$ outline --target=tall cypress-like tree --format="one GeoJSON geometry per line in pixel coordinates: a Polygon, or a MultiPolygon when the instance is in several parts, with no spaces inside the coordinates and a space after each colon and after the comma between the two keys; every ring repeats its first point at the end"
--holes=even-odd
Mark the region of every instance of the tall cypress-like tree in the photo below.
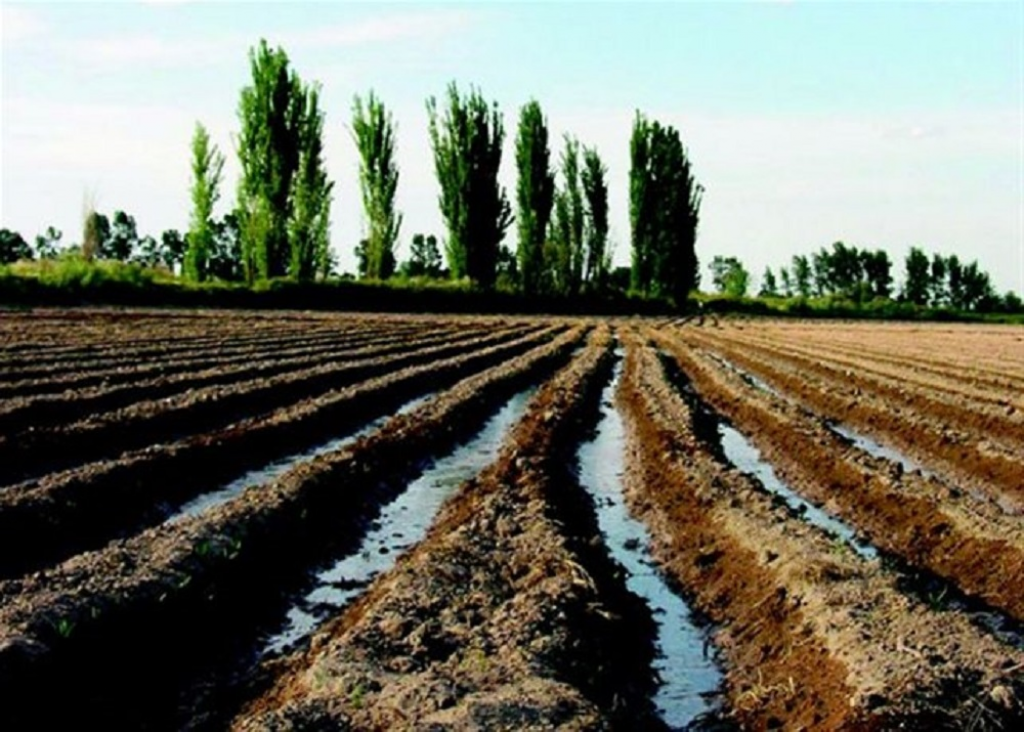
{"type": "Polygon", "coordinates": [[[187,248],[184,259],[183,272],[187,278],[197,281],[205,280],[209,273],[209,261],[214,244],[213,209],[218,197],[224,162],[224,157],[211,141],[207,129],[197,121],[191,143],[193,180],[191,190],[192,207],[190,226],[187,237],[187,248]]]}
{"type": "Polygon", "coordinates": [[[399,176],[395,158],[396,152],[396,126],[391,114],[371,90],[365,103],[359,96],[355,97],[353,108],[353,134],[360,156],[360,187],[368,229],[365,254],[366,260],[365,276],[376,279],[387,279],[395,271],[395,248],[403,217],[395,211],[395,198],[399,176]]]}
{"type": "Polygon", "coordinates": [[[489,106],[475,87],[464,99],[453,82],[448,89],[448,102],[443,112],[439,112],[436,98],[430,98],[427,103],[430,133],[437,177],[441,188],[440,207],[449,234],[446,244],[449,267],[454,278],[466,276],[482,287],[491,288],[495,281],[499,246],[513,219],[505,191],[498,181],[504,132],[501,115],[496,104],[489,106]]]}
{"type": "Polygon", "coordinates": [[[517,194],[518,259],[522,292],[535,294],[544,290],[544,247],[553,206],[555,189],[554,176],[550,166],[550,151],[548,145],[548,128],[538,102],[532,100],[521,109],[516,144],[516,159],[518,175],[517,194]]]}
{"type": "Polygon", "coordinates": [[[329,258],[329,219],[333,186],[327,175],[323,159],[323,139],[324,115],[319,105],[319,86],[313,85],[303,90],[300,135],[300,151],[298,167],[292,181],[289,203],[289,220],[288,229],[290,254],[289,265],[289,276],[301,281],[311,280],[319,273],[325,276],[329,258]]]}
{"type": "Polygon", "coordinates": [[[238,196],[239,222],[245,268],[249,281],[285,275],[290,262],[288,226],[292,201],[292,182],[300,163],[305,112],[305,98],[299,78],[289,67],[288,57],[281,48],[273,49],[263,39],[249,54],[252,84],[242,89],[239,110],[241,128],[237,143],[242,172],[238,196]]]}
{"type": "Polygon", "coordinates": [[[699,280],[698,263],[695,247],[703,189],[695,180],[686,148],[682,145],[678,131],[672,127],[649,121],[638,112],[634,124],[631,140],[630,205],[633,251],[631,287],[644,294],[661,297],[670,296],[681,305],[699,280]]]}
{"type": "Polygon", "coordinates": [[[580,147],[578,140],[567,134],[564,139],[565,147],[561,156],[562,187],[556,192],[555,219],[552,228],[550,252],[554,259],[549,265],[556,293],[566,296],[577,294],[581,284],[584,259],[584,233],[585,217],[580,179],[579,153],[580,147]]]}
{"type": "Polygon", "coordinates": [[[609,216],[608,191],[606,180],[607,170],[596,149],[584,147],[583,152],[584,165],[581,174],[581,179],[586,205],[586,220],[585,241],[586,255],[584,273],[584,280],[590,288],[599,290],[603,289],[610,262],[608,247],[609,216]]]}

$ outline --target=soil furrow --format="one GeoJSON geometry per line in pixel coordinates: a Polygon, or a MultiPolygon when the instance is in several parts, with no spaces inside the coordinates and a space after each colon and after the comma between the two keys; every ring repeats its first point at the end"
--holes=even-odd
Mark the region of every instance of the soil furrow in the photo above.
{"type": "Polygon", "coordinates": [[[168,356],[124,359],[120,364],[113,358],[96,361],[91,368],[83,362],[74,362],[60,372],[43,371],[39,376],[0,384],[0,398],[27,397],[102,386],[109,386],[151,377],[169,377],[182,372],[221,366],[226,367],[262,358],[271,353],[280,358],[292,357],[320,352],[332,348],[352,348],[392,338],[404,337],[433,330],[451,330],[452,326],[446,324],[434,329],[410,324],[407,328],[392,328],[373,330],[355,327],[320,335],[301,333],[290,334],[287,338],[263,339],[256,337],[252,343],[236,348],[213,345],[168,356]]]}
{"type": "Polygon", "coordinates": [[[1024,598],[1016,589],[1024,584],[1024,526],[990,506],[956,494],[941,484],[913,474],[904,474],[897,464],[871,456],[854,447],[796,405],[750,387],[740,377],[724,372],[695,348],[684,345],[680,339],[657,334],[656,338],[672,355],[702,397],[745,434],[790,484],[818,505],[850,522],[878,547],[950,581],[967,593],[1019,620],[1024,620],[1024,598]]]}
{"type": "Polygon", "coordinates": [[[196,518],[158,527],[24,579],[0,583],[0,694],[7,700],[0,714],[17,721],[81,723],[83,719],[121,726],[179,726],[171,718],[182,711],[164,706],[188,701],[175,696],[184,679],[192,679],[219,653],[243,659],[259,627],[277,614],[284,597],[282,589],[305,581],[304,569],[332,547],[357,540],[371,513],[432,455],[447,450],[473,432],[502,401],[566,361],[575,343],[564,341],[523,355],[464,380],[410,414],[393,418],[384,428],[347,449],[300,466],[269,485],[251,491],[196,518]],[[63,702],[43,708],[32,702],[31,690],[46,688],[63,702]],[[104,657],[104,674],[95,671],[95,657],[104,657]]]}
{"type": "Polygon", "coordinates": [[[278,664],[275,683],[235,720],[234,729],[265,729],[283,725],[370,729],[482,728],[491,729],[659,729],[646,697],[649,687],[649,627],[635,598],[626,593],[599,541],[591,504],[571,474],[569,454],[581,415],[592,409],[610,361],[606,333],[603,347],[595,343],[540,393],[494,465],[468,484],[446,505],[427,539],[372,585],[368,593],[314,639],[310,650],[278,664]]]}
{"type": "MultiPolygon", "coordinates": [[[[941,400],[960,400],[977,403],[978,407],[1005,411],[1016,391],[1024,387],[1024,382],[1017,383],[1009,377],[985,383],[962,371],[930,368],[916,361],[909,361],[904,357],[872,352],[862,347],[850,346],[838,346],[828,341],[809,343],[788,342],[766,334],[758,338],[750,338],[745,331],[743,342],[782,350],[787,353],[818,359],[834,367],[847,370],[873,378],[887,384],[909,384],[941,400]]],[[[1014,409],[1024,409],[1024,399],[1020,399],[1014,409]]]]}
{"type": "Polygon", "coordinates": [[[627,419],[630,456],[627,481],[632,507],[651,525],[656,556],[693,598],[694,603],[723,627],[717,638],[726,663],[729,699],[736,717],[746,729],[927,729],[965,728],[983,705],[976,729],[997,729],[1020,720],[1024,685],[1020,654],[983,635],[960,614],[931,612],[903,595],[877,562],[867,561],[850,551],[836,552],[834,540],[779,505],[754,481],[723,463],[704,436],[714,433],[668,384],[655,351],[632,342],[618,399],[627,419]]]}
{"type": "Polygon", "coordinates": [[[896,369],[881,369],[871,360],[861,357],[844,359],[831,356],[818,346],[796,347],[792,344],[768,339],[751,339],[745,333],[739,344],[732,335],[721,338],[734,345],[790,361],[798,371],[806,372],[808,363],[816,363],[816,372],[829,378],[845,380],[867,391],[902,400],[911,408],[940,420],[957,422],[965,412],[978,415],[971,418],[988,435],[997,437],[1015,445],[1024,445],[1024,397],[1012,388],[1003,387],[981,398],[962,387],[963,377],[953,377],[953,381],[922,380],[914,376],[914,365],[904,362],[896,369]]]}
{"type": "MultiPolygon", "coordinates": [[[[128,385],[106,386],[35,398],[9,400],[0,409],[0,432],[18,432],[30,427],[35,430],[51,428],[62,422],[69,422],[91,414],[114,410],[138,402],[177,396],[187,391],[202,389],[214,385],[228,385],[261,379],[268,379],[291,372],[297,372],[327,363],[343,363],[369,357],[380,357],[412,348],[419,348],[451,341],[455,334],[450,331],[426,332],[399,338],[389,337],[375,343],[361,343],[352,347],[341,345],[326,346],[292,358],[266,357],[274,351],[265,352],[262,358],[251,355],[238,366],[204,368],[173,376],[161,375],[155,379],[138,378],[128,385]]],[[[481,334],[483,330],[465,329],[460,335],[481,334]]]]}
{"type": "Polygon", "coordinates": [[[982,490],[997,499],[1007,499],[1024,511],[1024,488],[1019,477],[1024,473],[1024,459],[1019,451],[1010,450],[989,437],[990,416],[967,409],[928,409],[925,397],[909,389],[882,390],[879,386],[850,373],[845,373],[773,352],[763,353],[755,346],[738,346],[720,339],[686,333],[684,338],[707,346],[828,418],[847,425],[895,446],[919,463],[950,478],[951,482],[982,490]]]}
{"type": "Polygon", "coordinates": [[[560,349],[580,341],[582,331],[578,328],[552,339],[555,333],[549,329],[508,342],[392,372],[287,408],[267,417],[243,421],[223,430],[192,436],[172,444],[148,448],[110,462],[95,464],[0,491],[0,577],[10,577],[27,572],[164,520],[176,506],[234,480],[238,474],[349,431],[365,421],[396,408],[427,391],[439,391],[471,373],[516,357],[528,349],[560,349]]]}
{"type": "Polygon", "coordinates": [[[35,373],[43,375],[74,367],[80,363],[87,364],[172,357],[194,350],[222,348],[240,348],[253,345],[259,342],[291,337],[300,333],[319,335],[329,334],[345,326],[344,321],[332,323],[328,321],[317,324],[298,323],[291,325],[277,324],[269,328],[261,327],[245,317],[229,319],[227,323],[212,321],[201,323],[197,333],[191,334],[183,329],[189,326],[176,317],[147,324],[131,324],[131,337],[120,338],[116,329],[103,329],[98,332],[95,341],[82,343],[82,333],[77,330],[65,330],[61,332],[62,342],[42,350],[19,352],[15,350],[11,353],[10,370],[23,378],[35,373]]]}
{"type": "Polygon", "coordinates": [[[368,358],[341,364],[328,364],[301,371],[235,385],[207,387],[184,395],[179,399],[166,399],[140,403],[60,428],[0,436],[1,485],[23,480],[40,474],[83,462],[116,455],[142,446],[175,439],[202,430],[209,430],[249,416],[264,414],[293,402],[320,394],[380,374],[382,370],[396,370],[405,366],[453,355],[509,339],[509,330],[484,336],[455,336],[446,344],[404,351],[390,356],[368,358]]]}
{"type": "MultiPolygon", "coordinates": [[[[439,323],[433,328],[414,323],[386,323],[374,328],[368,327],[373,323],[347,324],[341,321],[328,328],[300,329],[268,334],[247,334],[231,339],[216,337],[200,343],[180,343],[173,333],[165,337],[165,346],[144,351],[135,351],[126,347],[112,347],[108,352],[85,355],[72,353],[66,360],[44,365],[36,361],[16,371],[7,369],[0,387],[5,390],[29,390],[51,381],[59,383],[63,380],[85,379],[108,375],[116,376],[132,369],[143,367],[155,368],[165,366],[172,368],[177,364],[201,364],[203,360],[226,360],[235,359],[256,353],[264,355],[277,349],[286,350],[297,345],[308,344],[312,346],[334,342],[366,342],[380,339],[390,333],[397,337],[432,330],[450,330],[453,326],[448,323],[439,323]]],[[[484,324],[466,324],[472,327],[483,327],[484,324]]]]}

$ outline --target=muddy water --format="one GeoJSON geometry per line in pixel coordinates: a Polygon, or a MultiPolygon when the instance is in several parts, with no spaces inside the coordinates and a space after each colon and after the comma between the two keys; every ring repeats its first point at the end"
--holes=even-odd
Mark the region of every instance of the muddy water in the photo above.
{"type": "MultiPolygon", "coordinates": [[[[802,514],[808,521],[834,534],[866,559],[879,558],[887,569],[897,575],[900,588],[935,611],[963,613],[979,628],[1003,643],[1024,650],[1024,625],[981,601],[967,596],[955,584],[921,568],[913,567],[900,558],[878,549],[858,538],[850,526],[804,500],[775,475],[771,465],[761,459],[759,451],[737,430],[723,421],[719,421],[718,429],[726,459],[742,471],[757,478],[769,490],[783,498],[791,508],[802,514]]],[[[935,477],[934,473],[927,471],[898,451],[880,444],[868,437],[838,423],[830,422],[825,425],[833,432],[868,454],[898,464],[907,472],[918,470],[924,477],[935,477]]],[[[751,385],[779,396],[777,392],[760,380],[723,359],[715,358],[725,367],[735,372],[751,385]]],[[[698,398],[687,383],[682,387],[691,401],[698,398]]],[[[971,493],[980,500],[986,500],[976,493],[971,493]]],[[[704,409],[709,412],[709,408],[701,402],[704,409]]]]}
{"type": "Polygon", "coordinates": [[[831,431],[848,441],[855,447],[875,457],[884,459],[900,465],[905,472],[919,471],[926,477],[931,477],[935,475],[907,457],[899,451],[881,444],[869,437],[839,423],[830,422],[826,425],[831,431]]]}
{"type": "MultiPolygon", "coordinates": [[[[848,441],[855,447],[875,457],[884,459],[900,465],[905,472],[919,471],[924,477],[931,477],[935,475],[894,448],[880,444],[875,440],[844,425],[830,420],[824,424],[830,431],[848,441]]],[[[710,354],[710,357],[724,368],[734,373],[750,385],[762,391],[784,400],[792,402],[793,400],[787,397],[763,380],[716,354],[710,354]]]]}
{"type": "Polygon", "coordinates": [[[601,416],[594,439],[581,445],[578,452],[580,481],[594,499],[599,526],[612,556],[627,572],[627,587],[649,606],[658,628],[657,644],[658,654],[653,666],[661,682],[653,700],[660,716],[670,729],[692,729],[699,718],[715,712],[713,701],[720,691],[723,677],[713,658],[707,654],[709,629],[696,623],[691,611],[680,597],[671,590],[657,570],[649,552],[650,538],[645,525],[631,517],[624,502],[621,479],[624,470],[625,446],[623,423],[612,402],[621,370],[621,360],[612,381],[602,394],[601,416]]]}
{"type": "Polygon", "coordinates": [[[320,623],[337,612],[363,591],[373,578],[393,565],[399,553],[423,538],[444,501],[463,483],[477,474],[496,459],[506,433],[523,415],[535,388],[530,388],[514,396],[490,419],[473,439],[437,461],[408,486],[404,492],[384,507],[356,551],[344,557],[316,575],[314,588],[288,610],[285,627],[266,640],[261,653],[266,656],[289,650],[312,633],[320,623]]]}
{"type": "Polygon", "coordinates": [[[760,452],[743,434],[723,421],[719,423],[719,430],[721,445],[727,461],[744,473],[755,478],[770,492],[782,498],[791,509],[801,515],[803,519],[840,539],[858,554],[866,559],[874,559],[879,555],[876,548],[857,537],[855,530],[847,524],[801,497],[790,486],[777,476],[771,464],[761,458],[760,452]]]}
{"type": "Polygon", "coordinates": [[[724,368],[734,373],[742,379],[747,384],[779,398],[786,398],[780,392],[765,381],[751,373],[740,368],[726,359],[716,354],[708,353],[709,357],[724,368]]]}
{"type": "MultiPolygon", "coordinates": [[[[378,429],[394,415],[386,414],[368,423],[356,432],[336,438],[302,452],[286,456],[248,472],[218,489],[200,495],[179,507],[173,514],[166,519],[165,523],[174,522],[186,517],[197,515],[212,507],[226,502],[238,495],[249,486],[265,484],[282,475],[299,464],[312,460],[319,456],[345,448],[378,429]]],[[[434,395],[428,394],[405,403],[395,414],[404,414],[410,412],[430,399],[434,395]]]]}

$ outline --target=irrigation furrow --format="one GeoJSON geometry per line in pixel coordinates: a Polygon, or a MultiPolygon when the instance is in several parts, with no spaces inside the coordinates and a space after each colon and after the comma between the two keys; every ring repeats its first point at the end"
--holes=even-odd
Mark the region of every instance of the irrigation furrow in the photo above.
{"type": "Polygon", "coordinates": [[[626,454],[624,423],[614,403],[621,377],[622,361],[618,359],[613,377],[601,394],[601,414],[592,440],[582,443],[576,454],[581,484],[592,497],[599,525],[612,558],[622,566],[627,588],[642,599],[651,610],[657,629],[655,642],[657,654],[653,663],[657,686],[653,699],[659,717],[671,730],[723,729],[718,700],[721,693],[722,675],[714,654],[708,653],[712,628],[705,618],[698,616],[668,583],[667,579],[651,557],[651,536],[646,526],[630,514],[626,505],[623,482],[626,454]]]}
{"type": "Polygon", "coordinates": [[[602,547],[590,503],[571,475],[571,451],[580,416],[592,408],[609,364],[606,333],[603,347],[594,343],[536,397],[495,464],[466,486],[447,504],[426,539],[369,588],[369,592],[314,638],[310,650],[278,664],[275,682],[234,720],[234,730],[267,729],[286,723],[304,728],[408,729],[607,729],[611,727],[659,729],[645,696],[649,686],[647,627],[637,600],[626,593],[602,547]]]}
{"type": "Polygon", "coordinates": [[[368,515],[429,456],[444,452],[473,432],[500,403],[566,361],[575,343],[565,340],[559,346],[532,351],[465,380],[409,414],[397,416],[376,433],[343,450],[302,465],[271,483],[193,518],[154,528],[97,552],[85,553],[41,574],[0,583],[0,694],[6,700],[0,714],[18,723],[28,717],[36,724],[103,719],[140,726],[139,718],[172,727],[172,712],[160,704],[181,702],[175,693],[184,679],[194,679],[217,653],[244,658],[252,634],[280,608],[283,589],[305,582],[304,570],[331,548],[359,537],[368,515]],[[40,709],[28,691],[46,688],[63,702],[40,709]],[[97,656],[105,659],[103,674],[94,668],[97,656]]]}
{"type": "MultiPolygon", "coordinates": [[[[407,328],[372,329],[355,327],[324,334],[294,333],[282,338],[262,340],[258,337],[246,345],[222,347],[213,344],[160,357],[109,359],[95,360],[91,366],[82,362],[74,362],[60,370],[42,369],[35,375],[23,379],[5,378],[6,383],[0,383],[0,399],[100,386],[106,386],[152,376],[168,376],[188,370],[218,366],[228,366],[273,353],[281,358],[311,353],[331,347],[349,348],[379,340],[390,335],[396,337],[425,331],[430,329],[411,325],[407,328]]],[[[450,326],[442,325],[439,330],[450,326]]]]}
{"type": "Polygon", "coordinates": [[[910,326],[887,323],[874,323],[857,326],[837,324],[830,327],[827,337],[823,337],[820,325],[791,326],[776,321],[758,325],[757,331],[784,341],[812,345],[822,342],[846,347],[851,352],[883,355],[898,354],[899,358],[919,366],[946,372],[955,377],[977,378],[983,382],[990,379],[998,383],[1011,376],[1017,381],[1024,379],[1024,370],[1021,363],[1022,340],[1015,327],[964,325],[943,330],[937,325],[910,326]]]}
{"type": "Polygon", "coordinates": [[[226,425],[249,416],[262,414],[295,402],[380,374],[382,370],[396,370],[405,366],[453,355],[510,339],[509,330],[483,336],[470,335],[456,337],[446,344],[410,350],[383,357],[375,357],[339,364],[328,364],[267,379],[226,386],[211,386],[184,395],[179,399],[165,399],[139,403],[57,429],[24,432],[0,437],[0,463],[4,471],[0,476],[0,486],[78,463],[113,456],[143,446],[177,439],[181,436],[226,425]]]}
{"type": "Polygon", "coordinates": [[[988,418],[969,410],[944,411],[940,422],[935,412],[922,414],[919,410],[926,398],[909,390],[888,390],[876,394],[877,385],[860,379],[854,374],[839,374],[807,362],[793,363],[780,354],[761,354],[755,346],[741,348],[718,339],[709,339],[686,333],[687,341],[703,344],[824,416],[893,445],[922,465],[950,478],[950,482],[982,490],[1016,511],[1024,510],[1024,487],[1020,482],[1024,461],[1019,452],[1006,449],[987,436],[988,418]]]}
{"type": "Polygon", "coordinates": [[[0,491],[0,578],[23,574],[164,520],[201,495],[221,493],[247,473],[277,473],[283,458],[290,456],[289,468],[321,452],[322,443],[330,444],[368,422],[430,392],[436,392],[480,369],[488,368],[533,349],[530,358],[568,348],[580,341],[582,331],[578,328],[552,338],[554,331],[547,331],[379,376],[262,418],[244,421],[224,430],[189,437],[175,443],[149,448],[113,461],[91,465],[0,491]]]}
{"type": "Polygon", "coordinates": [[[658,335],[656,340],[668,350],[705,400],[724,415],[756,445],[780,474],[804,496],[852,524],[876,546],[949,581],[968,594],[1020,621],[1024,619],[1024,596],[1016,589],[1024,584],[1024,525],[999,511],[995,506],[957,495],[944,486],[913,474],[905,474],[896,463],[869,455],[855,447],[794,404],[747,385],[743,380],[718,368],[697,350],[686,346],[678,339],[658,335]]]}
{"type": "Polygon", "coordinates": [[[139,359],[170,356],[192,349],[245,346],[264,339],[270,340],[296,333],[329,333],[338,327],[338,322],[323,321],[314,325],[307,323],[274,323],[268,327],[260,327],[259,321],[243,315],[216,319],[212,317],[201,323],[191,323],[176,314],[150,323],[131,323],[125,338],[117,328],[100,329],[92,340],[78,328],[67,327],[59,333],[60,341],[41,349],[18,349],[12,346],[10,364],[11,369],[55,369],[81,362],[96,362],[128,356],[139,359]]]}
{"type": "Polygon", "coordinates": [[[651,525],[655,555],[669,573],[690,593],[695,604],[723,628],[717,637],[726,665],[729,704],[741,725],[755,729],[839,729],[954,728],[997,729],[1021,720],[1023,655],[982,634],[960,614],[931,612],[903,594],[877,561],[869,561],[851,551],[836,552],[835,540],[776,500],[755,481],[723,462],[701,434],[708,429],[669,384],[654,349],[631,342],[618,400],[626,416],[630,457],[626,479],[631,506],[651,525]]]}
{"type": "Polygon", "coordinates": [[[35,353],[18,356],[16,350],[10,351],[5,376],[6,380],[33,375],[52,376],[81,368],[100,368],[111,363],[129,365],[137,361],[173,359],[196,352],[223,350],[228,353],[277,342],[288,343],[297,337],[328,338],[340,335],[366,332],[407,331],[447,325],[464,320],[477,326],[489,322],[501,326],[501,320],[483,318],[431,320],[414,316],[324,315],[312,319],[292,318],[279,314],[266,325],[267,316],[250,313],[218,314],[197,325],[177,311],[150,324],[147,330],[138,331],[139,326],[131,325],[132,339],[119,339],[116,333],[101,332],[102,342],[90,345],[80,344],[80,330],[69,326],[60,334],[65,343],[50,348],[50,355],[35,353]],[[190,334],[190,329],[197,329],[195,334],[190,334]]]}
{"type": "MultiPolygon", "coordinates": [[[[216,385],[228,385],[261,379],[268,379],[291,372],[296,372],[327,363],[342,363],[370,357],[382,357],[411,348],[421,348],[452,340],[454,334],[450,331],[426,331],[420,334],[399,338],[388,335],[378,342],[328,345],[294,357],[279,357],[271,351],[262,351],[262,357],[254,359],[255,353],[234,367],[208,367],[172,376],[161,375],[154,379],[139,378],[128,384],[101,387],[33,398],[8,400],[0,409],[0,432],[15,433],[30,427],[34,430],[46,429],[90,415],[114,410],[142,401],[177,397],[183,393],[216,385]]],[[[460,335],[481,334],[483,329],[465,329],[460,335]]]]}
{"type": "MultiPolygon", "coordinates": [[[[140,350],[120,346],[112,347],[109,352],[84,354],[72,353],[65,359],[43,363],[36,358],[20,369],[8,368],[4,374],[2,388],[9,390],[19,389],[24,390],[48,381],[58,382],[89,377],[94,378],[107,374],[116,374],[144,365],[172,367],[183,362],[195,365],[203,359],[228,359],[270,353],[279,348],[284,350],[296,343],[313,345],[352,340],[356,342],[372,340],[393,332],[395,336],[431,330],[430,326],[423,327],[412,324],[389,324],[385,327],[370,328],[368,322],[362,326],[341,321],[330,328],[285,331],[279,334],[243,334],[228,341],[221,336],[207,339],[200,343],[181,341],[173,332],[164,337],[162,347],[140,350]]],[[[446,324],[437,324],[438,331],[452,326],[446,324]]]]}
{"type": "MultiPolygon", "coordinates": [[[[819,332],[818,338],[808,342],[787,340],[783,334],[767,331],[754,341],[763,344],[783,345],[787,350],[798,350],[802,354],[825,358],[832,362],[845,366],[868,370],[879,375],[911,381],[927,388],[984,402],[998,404],[1006,399],[1008,391],[1024,388],[1024,378],[1016,380],[1007,376],[1005,372],[990,375],[984,378],[961,367],[950,367],[947,362],[934,363],[916,359],[909,353],[874,349],[867,346],[863,341],[850,343],[838,342],[833,334],[824,339],[819,332]]],[[[749,337],[745,331],[744,343],[749,337]]],[[[1020,357],[1024,359],[1024,348],[1020,357]]]]}
{"type": "MultiPolygon", "coordinates": [[[[969,410],[986,415],[991,422],[987,429],[1008,439],[1024,443],[1024,400],[1017,392],[1024,384],[996,386],[983,391],[971,388],[962,373],[948,375],[940,379],[917,376],[917,364],[902,361],[889,368],[862,353],[839,356],[829,352],[826,344],[799,345],[769,337],[752,338],[744,331],[742,347],[756,346],[777,356],[801,360],[801,365],[809,361],[819,364],[831,374],[851,375],[871,390],[902,395],[908,390],[918,395],[925,408],[941,412],[937,415],[940,419],[954,409],[969,410]]],[[[735,345],[735,336],[717,336],[735,345]]]]}

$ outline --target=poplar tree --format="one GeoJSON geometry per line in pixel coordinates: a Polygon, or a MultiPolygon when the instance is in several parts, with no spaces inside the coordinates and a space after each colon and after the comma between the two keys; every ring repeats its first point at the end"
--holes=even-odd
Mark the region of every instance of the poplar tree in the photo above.
{"type": "Polygon", "coordinates": [[[477,89],[471,88],[469,95],[462,98],[453,82],[448,89],[447,104],[441,112],[434,97],[427,101],[429,125],[437,177],[441,190],[439,201],[448,232],[446,252],[452,277],[457,279],[465,276],[478,285],[488,289],[494,286],[499,246],[513,219],[505,191],[498,181],[504,132],[501,114],[496,104],[488,105],[477,89]]]}
{"type": "Polygon", "coordinates": [[[703,189],[695,180],[688,154],[675,128],[650,121],[638,112],[634,124],[630,147],[631,160],[630,179],[630,214],[633,250],[632,254],[631,287],[642,294],[658,297],[671,297],[680,305],[699,281],[698,263],[695,247],[703,189]]]}
{"type": "Polygon", "coordinates": [[[607,170],[596,149],[583,147],[583,168],[581,174],[581,179],[586,205],[586,220],[585,241],[586,255],[584,273],[584,281],[593,289],[603,288],[609,267],[608,237],[609,221],[608,189],[606,182],[607,170]]]}
{"type": "Polygon", "coordinates": [[[237,143],[242,172],[238,195],[239,223],[245,269],[249,281],[286,275],[290,261],[288,228],[292,199],[292,180],[298,168],[301,156],[305,101],[299,78],[289,67],[288,57],[281,48],[271,49],[262,38],[258,46],[249,51],[252,84],[242,89],[239,107],[241,128],[237,143]]]}
{"type": "Polygon", "coordinates": [[[353,134],[360,156],[360,187],[365,215],[368,225],[365,253],[366,263],[365,276],[375,279],[388,279],[395,270],[395,248],[403,217],[395,211],[395,198],[399,176],[396,160],[396,125],[391,114],[371,90],[365,102],[357,95],[353,101],[353,134]]]}
{"type": "Polygon", "coordinates": [[[548,128],[538,102],[532,100],[521,109],[516,143],[517,183],[517,207],[518,247],[517,253],[522,291],[527,294],[535,294],[544,290],[544,248],[553,206],[555,189],[554,176],[550,168],[550,151],[548,145],[548,128]]]}
{"type": "Polygon", "coordinates": [[[302,90],[299,160],[290,191],[288,236],[290,253],[289,276],[301,281],[311,280],[318,274],[326,276],[329,269],[329,219],[333,186],[327,175],[323,159],[323,140],[324,115],[319,105],[319,86],[313,85],[302,90]]]}
{"type": "Polygon", "coordinates": [[[562,187],[556,192],[555,218],[551,236],[552,245],[548,250],[554,255],[550,266],[556,293],[566,296],[578,293],[581,282],[584,256],[583,243],[585,216],[580,181],[579,154],[580,146],[578,140],[567,134],[564,139],[565,147],[561,157],[562,187]]]}
{"type": "Polygon", "coordinates": [[[209,261],[214,240],[213,221],[213,208],[219,197],[219,189],[225,158],[211,141],[207,129],[197,121],[191,143],[193,180],[191,190],[192,207],[190,225],[187,237],[187,248],[184,259],[183,272],[187,278],[196,281],[204,281],[209,273],[209,261]]]}

